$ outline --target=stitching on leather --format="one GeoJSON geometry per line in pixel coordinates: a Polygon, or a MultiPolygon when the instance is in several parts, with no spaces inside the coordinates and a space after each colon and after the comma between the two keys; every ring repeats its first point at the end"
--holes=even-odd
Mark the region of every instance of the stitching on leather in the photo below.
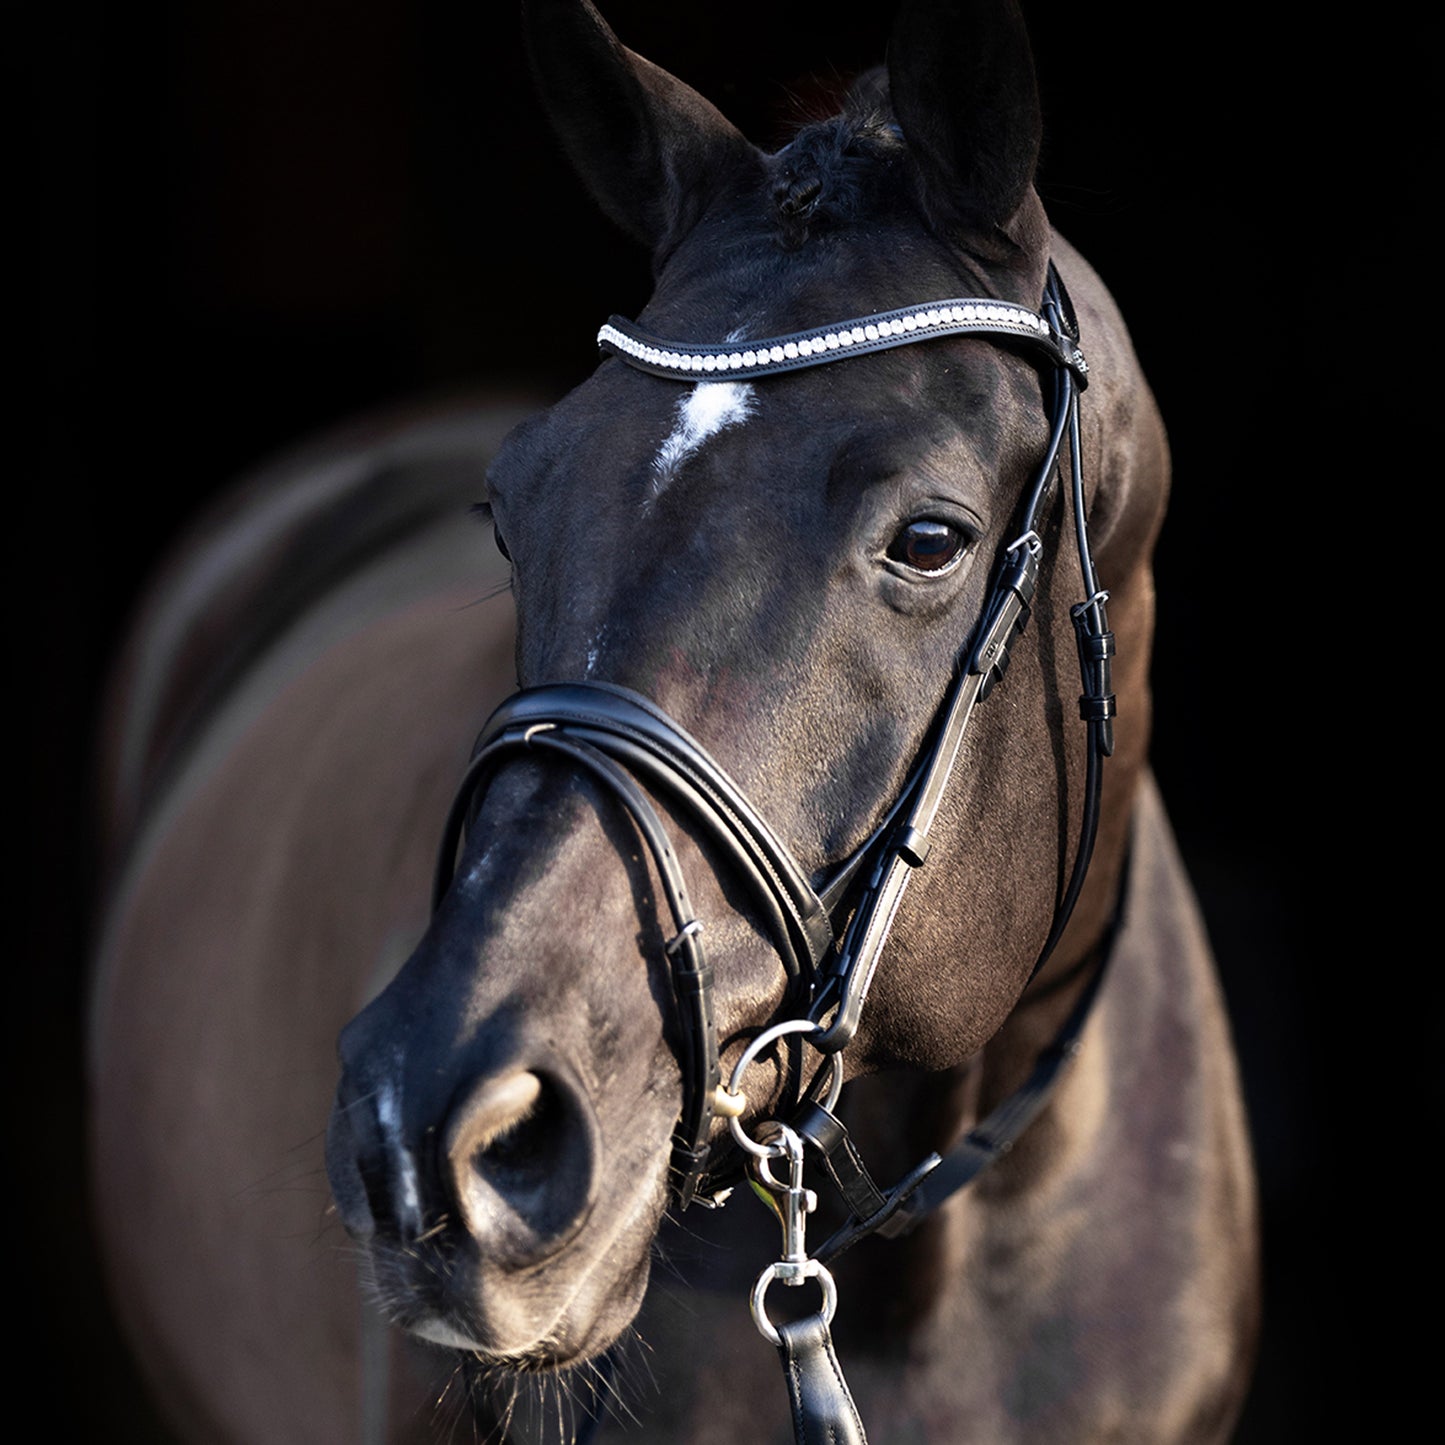
{"type": "MultiPolygon", "coordinates": [[[[835,1354],[830,1333],[825,1326],[823,1332],[824,1343],[823,1347],[826,1358],[832,1369],[842,1397],[847,1402],[850,1414],[861,1436],[864,1432],[861,1420],[835,1354]]],[[[836,1434],[830,1426],[830,1437],[837,1439],[836,1434]]]]}

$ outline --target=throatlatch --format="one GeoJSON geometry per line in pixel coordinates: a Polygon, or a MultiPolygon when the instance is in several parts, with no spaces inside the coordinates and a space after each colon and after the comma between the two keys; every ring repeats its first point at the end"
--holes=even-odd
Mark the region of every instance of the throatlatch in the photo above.
{"type": "Polygon", "coordinates": [[[751,1295],[755,1322],[782,1357],[799,1445],[865,1445],[865,1434],[832,1348],[829,1326],[838,1300],[828,1262],[868,1234],[901,1235],[1006,1151],[1042,1108],[1065,1063],[1073,1056],[1102,974],[1100,967],[1026,1083],[943,1157],[932,1153],[889,1190],[874,1183],[835,1110],[843,1073],[839,1055],[853,1037],[911,873],[927,862],[934,823],[971,716],[1007,672],[1011,646],[1028,622],[1067,438],[1072,506],[1085,599],[1071,609],[1083,682],[1079,713],[1087,726],[1087,766],[1081,834],[1073,868],[1033,974],[1051,955],[1081,891],[1097,832],[1102,760],[1112,752],[1115,706],[1110,677],[1114,646],[1088,543],[1079,436],[1079,394],[1089,378],[1068,293],[1051,263],[1041,311],[986,299],[949,299],[759,341],[699,344],[660,339],[615,316],[598,333],[599,348],[650,374],[691,383],[718,375],[757,378],[943,336],[978,335],[1017,345],[1042,364],[1050,423],[1049,440],[990,593],[921,755],[896,802],[871,837],[818,888],[707,750],[648,699],[615,685],[584,682],[524,689],[502,704],[483,728],[445,827],[434,890],[434,907],[451,883],[458,845],[493,771],[510,756],[532,748],[568,758],[604,785],[632,818],[655,863],[675,932],[664,948],[683,1040],[683,1102],[674,1138],[671,1180],[680,1205],[724,1203],[739,1173],[737,1158],[714,1161],[713,1118],[726,1117],[756,1192],[780,1219],[783,1257],[762,1271],[751,1295]],[[691,815],[716,853],[748,887],[789,977],[783,1018],[753,1040],[723,1088],[713,1016],[713,974],[667,831],[639,780],[691,815]],[[794,1034],[818,1051],[822,1062],[783,1120],[762,1121],[751,1137],[743,1128],[745,1070],[761,1051],[794,1034]],[[848,1222],[810,1256],[805,1223],[818,1202],[803,1180],[809,1158],[821,1167],[848,1211],[848,1222]],[[773,1325],[765,1304],[772,1283],[798,1288],[812,1281],[823,1291],[820,1310],[795,1324],[773,1325]]]}

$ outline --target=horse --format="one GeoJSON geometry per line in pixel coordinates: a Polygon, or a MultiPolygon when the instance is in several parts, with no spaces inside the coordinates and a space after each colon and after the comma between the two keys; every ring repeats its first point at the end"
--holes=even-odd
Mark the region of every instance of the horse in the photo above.
{"type": "MultiPolygon", "coordinates": [[[[493,413],[466,438],[422,420],[356,442],[344,466],[297,465],[198,540],[193,568],[164,588],[124,686],[115,765],[118,823],[124,855],[100,955],[92,1050],[94,1179],[112,1286],[132,1338],[189,1440],[424,1439],[460,1424],[481,1438],[626,1440],[1225,1440],[1243,1404],[1258,1326],[1257,1212],[1246,1121],[1209,945],[1148,764],[1153,545],[1168,497],[1169,453],[1160,416],[1105,284],[1049,223],[1033,184],[1042,127],[1028,36],[1015,5],[905,0],[881,68],[774,154],[758,150],[692,88],[624,47],[589,0],[527,0],[524,24],[537,85],[563,147],[602,211],[651,253],[656,289],[641,316],[606,323],[593,376],[508,430],[493,413]],[[327,1176],[352,1251],[318,1250],[309,1192],[244,1167],[320,1130],[327,1176]],[[483,570],[448,525],[465,456],[487,460],[484,502],[511,597],[473,606],[483,570]],[[279,578],[296,587],[283,624],[254,615],[279,578]],[[230,631],[224,665],[193,662],[230,631]]],[[[296,1152],[296,1180],[313,1178],[315,1143],[296,1152]]]]}

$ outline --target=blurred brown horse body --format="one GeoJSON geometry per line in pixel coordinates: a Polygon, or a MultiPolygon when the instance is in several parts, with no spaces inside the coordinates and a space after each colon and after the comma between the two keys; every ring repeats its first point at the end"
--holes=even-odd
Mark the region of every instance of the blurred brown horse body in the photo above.
{"type": "MultiPolygon", "coordinates": [[[[91,1137],[95,1214],[118,1310],[155,1391],[185,1441],[360,1440],[362,1304],[353,1263],[330,1213],[321,1140],[335,1085],[335,1037],[343,1022],[383,984],[423,931],[438,825],[479,716],[514,686],[512,605],[506,595],[490,596],[506,571],[467,509],[497,442],[522,413],[515,405],[373,421],[285,460],[244,486],[198,527],[152,590],[117,679],[106,731],[112,897],[92,988],[91,1137]]],[[[415,1391],[390,1392],[415,1416],[415,1391]]]]}
{"type": "MultiPolygon", "coordinates": [[[[748,1283],[778,1253],[775,1223],[744,1198],[713,1214],[670,1218],[667,1166],[681,1083],[651,884],[607,795],[565,768],[512,762],[481,804],[453,891],[430,924],[425,912],[440,821],[478,723],[513,687],[591,677],[649,696],[710,749],[819,878],[870,833],[904,782],[1006,549],[1045,428],[1034,365],[991,340],[964,336],[764,382],[676,443],[692,391],[608,359],[589,382],[500,447],[510,417],[489,409],[405,424],[334,446],[255,487],[195,540],[138,630],[112,722],[115,888],[97,970],[92,1055],[95,1202],[115,1295],[139,1354],[188,1442],[368,1441],[493,1430],[524,1440],[570,1430],[554,1369],[587,1383],[605,1351],[620,1374],[600,1385],[601,1436],[706,1444],[789,1438],[778,1364],[746,1318],[748,1283]],[[342,1042],[345,1073],[328,1159],[338,1202],[387,1310],[431,1346],[368,1328],[351,1250],[327,1218],[321,1135],[333,1095],[337,1032],[371,999],[342,1042]],[[464,511],[496,455],[488,496],[514,559],[519,640],[464,511]],[[430,1413],[460,1359],[542,1380],[537,1412],[461,1383],[430,1413]],[[896,543],[921,538],[954,548],[937,572],[896,543]]],[[[906,4],[890,55],[891,113],[811,128],[793,155],[761,156],[688,89],[619,47],[590,6],[534,0],[535,44],[560,56],[549,106],[606,205],[641,235],[669,216],[652,325],[675,337],[725,337],[740,305],[764,337],[935,297],[990,295],[1035,308],[1051,261],[1072,292],[1091,369],[1081,436],[1091,529],[1118,636],[1119,728],[1088,885],[1045,973],[1031,980],[1079,834],[1084,747],[1065,719],[1071,570],[1051,560],[1007,678],[982,708],[844,1063],[851,1128],[885,1181],[950,1143],[1025,1077],[1111,944],[1108,970],[1077,1059],[1018,1148],[903,1241],[869,1240],[839,1262],[838,1352],[875,1441],[1208,1441],[1227,1439],[1247,1384],[1256,1308],[1253,1180],[1228,1031],[1205,937],[1147,766],[1153,550],[1169,480],[1163,429],[1112,300],[1084,261],[1048,227],[1033,189],[1032,64],[1011,7],[906,4]],[[979,45],[973,96],[935,61],[979,45]],[[917,197],[931,187],[970,208],[944,225],[917,197]],[[855,183],[878,217],[830,203],[855,183]],[[1001,153],[963,162],[977,135],[1001,153]]],[[[677,848],[717,963],[719,1031],[729,1061],[783,1006],[780,961],[706,843],[683,824],[677,848]]],[[[785,1091],[780,1077],[748,1103],[754,1123],[785,1091]]]]}

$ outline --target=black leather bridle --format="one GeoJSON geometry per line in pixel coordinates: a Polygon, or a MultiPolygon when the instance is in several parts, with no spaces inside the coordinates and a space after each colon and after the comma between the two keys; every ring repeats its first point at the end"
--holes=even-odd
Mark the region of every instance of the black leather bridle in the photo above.
{"type": "MultiPolygon", "coordinates": [[[[931,830],[973,710],[1005,675],[1011,644],[1028,620],[1043,551],[1042,535],[1058,489],[1066,439],[1084,599],[1072,609],[1084,684],[1079,709],[1087,727],[1087,769],[1080,846],[1035,973],[1056,945],[1081,890],[1097,829],[1102,759],[1112,751],[1114,705],[1110,677],[1114,647],[1088,544],[1080,454],[1078,399],[1088,375],[1068,294],[1051,264],[1040,312],[982,298],[942,301],[752,343],[705,345],[665,341],[613,316],[598,335],[601,349],[646,372],[688,382],[721,377],[752,379],[945,335],[975,334],[1016,345],[1041,364],[1050,424],[1048,443],[1022,507],[1019,534],[1003,553],[992,590],[923,749],[898,799],[868,839],[817,888],[739,789],[702,746],[646,697],[610,684],[581,681],[519,690],[493,713],[479,736],[444,829],[432,902],[438,907],[453,877],[458,847],[489,778],[504,761],[528,750],[564,758],[602,783],[630,814],[656,865],[674,933],[665,946],[680,1024],[684,1098],[674,1138],[671,1180],[680,1205],[724,1194],[730,1169],[714,1163],[710,1140],[715,1113],[729,1098],[721,1086],[711,967],[669,836],[643,785],[695,820],[716,860],[743,880],[789,976],[782,1014],[815,1022],[809,1044],[834,1055],[852,1039],[891,926],[913,871],[928,858],[931,830]]],[[[835,1115],[816,1097],[818,1077],[798,1101],[790,1120],[817,1153],[848,1204],[851,1220],[817,1254],[825,1261],[873,1230],[894,1234],[966,1183],[1012,1142],[1041,1107],[1062,1063],[1073,1051],[1097,983],[1098,973],[1026,1085],[943,1158],[933,1154],[889,1192],[874,1186],[835,1115]]]]}

